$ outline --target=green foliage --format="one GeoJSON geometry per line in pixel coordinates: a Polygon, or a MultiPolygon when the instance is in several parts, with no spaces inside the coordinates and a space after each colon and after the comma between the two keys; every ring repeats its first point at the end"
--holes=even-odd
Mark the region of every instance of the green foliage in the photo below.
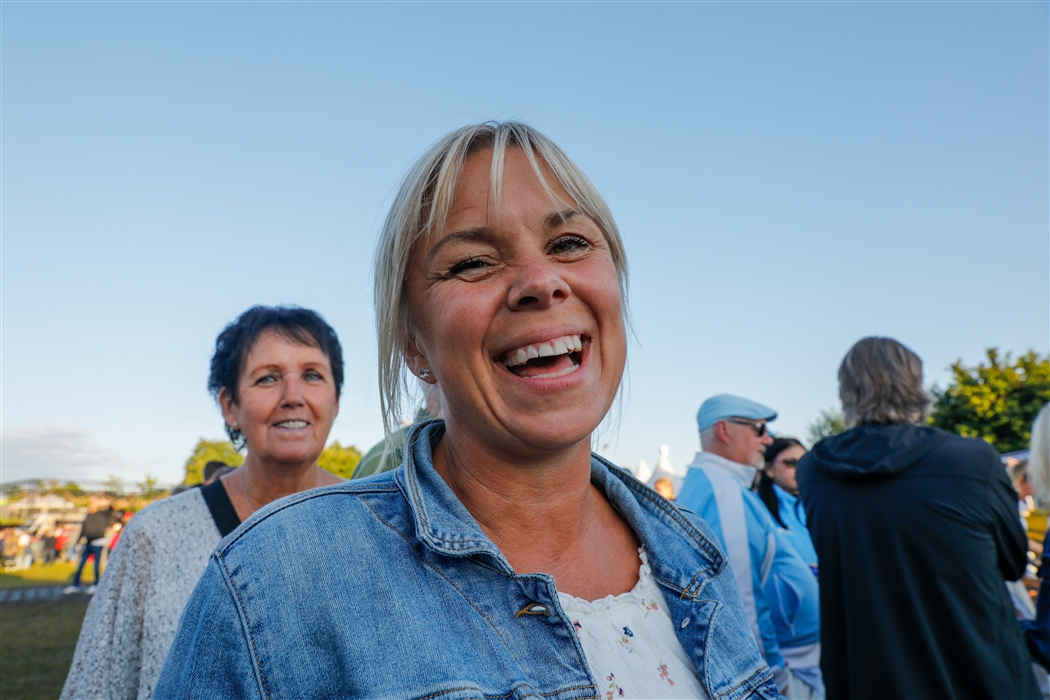
{"type": "Polygon", "coordinates": [[[840,409],[831,408],[831,409],[821,411],[817,419],[810,423],[807,429],[807,439],[810,446],[814,445],[822,439],[836,435],[846,430],[844,415],[840,409]]]}
{"type": "Polygon", "coordinates": [[[105,493],[110,496],[115,498],[119,498],[123,496],[125,492],[122,480],[118,476],[110,475],[104,486],[105,493]]]}
{"type": "Polygon", "coordinates": [[[60,490],[67,492],[70,495],[75,497],[84,495],[84,491],[80,485],[72,481],[68,481],[60,490]]]}
{"type": "Polygon", "coordinates": [[[158,480],[150,475],[146,475],[144,481],[137,484],[142,498],[147,500],[151,500],[157,497],[162,492],[157,488],[158,480]]]}
{"type": "Polygon", "coordinates": [[[210,461],[220,461],[232,466],[238,466],[243,463],[244,457],[234,449],[232,444],[227,440],[211,441],[201,438],[185,465],[185,477],[183,483],[189,485],[195,485],[203,482],[203,467],[210,461]]]}
{"type": "Polygon", "coordinates": [[[361,453],[352,445],[344,447],[336,440],[324,450],[318,460],[318,466],[344,479],[350,479],[362,457],[361,453]]]}
{"type": "Polygon", "coordinates": [[[1000,359],[998,349],[987,349],[988,362],[972,367],[964,367],[960,359],[951,366],[954,377],[945,389],[934,387],[933,392],[935,400],[930,422],[935,427],[969,437],[979,437],[990,443],[1002,453],[1028,448],[1031,425],[1042,406],[1050,401],[1050,355],[1042,357],[1032,350],[1013,361],[1010,352],[1000,359]]]}

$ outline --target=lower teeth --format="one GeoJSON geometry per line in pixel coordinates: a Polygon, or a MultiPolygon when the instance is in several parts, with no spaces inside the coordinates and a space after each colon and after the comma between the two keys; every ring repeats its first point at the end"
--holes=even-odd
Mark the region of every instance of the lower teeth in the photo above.
{"type": "Polygon", "coordinates": [[[580,364],[575,364],[572,366],[556,372],[545,374],[535,375],[531,377],[525,377],[529,379],[542,378],[554,378],[566,375],[575,371],[579,368],[580,364]]]}

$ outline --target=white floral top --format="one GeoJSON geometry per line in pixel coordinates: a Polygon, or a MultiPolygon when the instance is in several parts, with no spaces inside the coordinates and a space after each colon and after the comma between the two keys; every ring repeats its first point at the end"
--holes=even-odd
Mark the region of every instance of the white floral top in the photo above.
{"type": "Polygon", "coordinates": [[[594,601],[588,601],[559,592],[560,603],[572,621],[584,651],[593,676],[597,679],[602,700],[633,698],[657,699],[686,698],[710,699],[702,687],[693,664],[678,639],[662,593],[652,575],[644,550],[639,549],[641,564],[638,583],[630,592],[594,601]]]}

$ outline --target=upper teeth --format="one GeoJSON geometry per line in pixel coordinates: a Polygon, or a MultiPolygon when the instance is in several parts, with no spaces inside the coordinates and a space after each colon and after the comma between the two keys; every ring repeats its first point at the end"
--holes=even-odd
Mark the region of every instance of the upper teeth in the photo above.
{"type": "Polygon", "coordinates": [[[554,356],[583,350],[580,335],[569,335],[538,343],[527,345],[504,353],[502,360],[507,367],[511,367],[523,364],[529,360],[539,357],[554,356]]]}
{"type": "Polygon", "coordinates": [[[298,420],[294,420],[292,421],[287,421],[281,422],[276,425],[279,427],[285,428],[296,429],[306,427],[307,423],[306,421],[298,420]]]}

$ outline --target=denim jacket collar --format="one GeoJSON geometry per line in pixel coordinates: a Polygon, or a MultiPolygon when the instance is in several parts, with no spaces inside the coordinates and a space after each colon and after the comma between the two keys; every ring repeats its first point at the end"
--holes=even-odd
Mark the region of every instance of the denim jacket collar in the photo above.
{"type": "MultiPolygon", "coordinates": [[[[591,480],[632,528],[648,553],[650,566],[656,579],[682,597],[699,598],[700,588],[726,567],[726,559],[720,548],[696,528],[674,507],[627,472],[592,454],[591,463],[591,480]]],[[[417,425],[411,431],[405,445],[405,464],[395,477],[405,493],[414,518],[416,533],[423,544],[433,551],[449,556],[483,555],[491,558],[497,567],[509,574],[515,573],[507,560],[433,467],[432,450],[444,433],[444,422],[436,420],[417,425]]]]}

